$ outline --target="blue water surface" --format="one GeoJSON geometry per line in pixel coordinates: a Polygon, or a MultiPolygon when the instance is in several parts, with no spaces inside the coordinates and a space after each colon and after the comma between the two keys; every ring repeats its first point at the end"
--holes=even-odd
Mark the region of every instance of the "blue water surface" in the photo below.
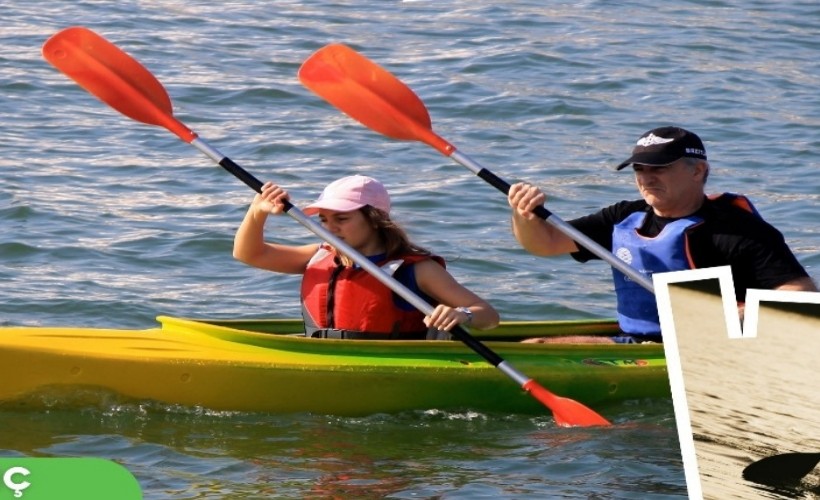
{"type": "MultiPolygon", "coordinates": [[[[286,186],[299,207],[314,199],[329,181],[355,172],[382,179],[393,195],[394,215],[417,242],[448,258],[450,271],[463,283],[493,303],[506,320],[605,318],[615,314],[608,267],[597,262],[581,266],[567,257],[542,260],[521,250],[511,235],[505,197],[460,166],[421,143],[390,140],[349,119],[298,83],[297,69],[312,52],[329,43],[344,42],[384,66],[413,88],[428,108],[435,132],[503,178],[535,182],[549,193],[549,208],[566,220],[637,194],[629,171],[613,172],[645,130],[670,123],[689,128],[703,137],[713,169],[709,190],[744,192],[781,231],[811,275],[820,276],[820,235],[816,229],[820,100],[818,95],[820,7],[814,2],[719,1],[540,2],[396,1],[224,2],[160,0],[8,1],[0,1],[3,17],[0,36],[0,325],[149,328],[158,314],[198,317],[293,317],[299,314],[296,277],[276,275],[247,267],[231,259],[232,237],[254,193],[166,129],[140,124],[113,111],[50,66],[41,56],[42,42],[62,28],[80,24],[93,29],[142,62],[167,88],[177,118],[257,177],[286,186]]],[[[549,418],[426,413],[351,420],[309,415],[214,414],[203,410],[112,405],[82,411],[0,412],[2,454],[99,456],[121,460],[139,477],[147,498],[665,498],[686,496],[671,401],[633,403],[607,409],[623,426],[613,431],[557,430],[549,418]]],[[[282,243],[308,243],[317,238],[287,216],[268,221],[267,236],[282,243]]]]}

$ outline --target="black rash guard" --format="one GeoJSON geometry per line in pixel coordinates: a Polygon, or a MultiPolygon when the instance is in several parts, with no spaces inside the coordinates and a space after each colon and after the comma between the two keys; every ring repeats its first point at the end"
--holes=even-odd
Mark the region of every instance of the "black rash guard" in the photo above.
{"type": "MultiPolygon", "coordinates": [[[[783,235],[775,228],[756,215],[726,201],[706,198],[704,203],[694,215],[703,219],[705,223],[699,224],[688,232],[690,253],[697,269],[729,265],[732,271],[737,301],[744,302],[747,288],[764,289],[773,289],[787,282],[809,276],[785,242],[783,235]]],[[[648,213],[638,233],[648,237],[654,237],[670,222],[677,219],[658,217],[644,200],[620,202],[588,215],[567,222],[605,248],[612,250],[613,227],[632,213],[641,211],[648,213]]],[[[598,257],[582,247],[578,252],[572,253],[573,258],[581,263],[598,257]]]]}

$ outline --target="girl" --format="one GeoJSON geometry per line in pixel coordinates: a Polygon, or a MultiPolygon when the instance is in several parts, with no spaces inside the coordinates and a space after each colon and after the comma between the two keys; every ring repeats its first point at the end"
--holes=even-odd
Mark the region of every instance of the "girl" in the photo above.
{"type": "Polygon", "coordinates": [[[439,330],[448,331],[460,323],[484,330],[495,327],[500,319],[493,307],[457,282],[445,269],[443,259],[410,242],[404,230],[389,218],[390,197],[383,185],[371,177],[356,175],[337,180],[327,186],[318,200],[304,208],[305,215],[318,215],[323,226],[335,236],[384,269],[406,287],[435,306],[434,311],[427,317],[329,244],[283,245],[264,241],[264,225],[268,214],[283,214],[283,200],[289,199],[288,192],[269,181],[256,196],[235,236],[233,256],[246,264],[276,272],[302,274],[301,299],[307,337],[359,339],[414,339],[437,338],[431,334],[439,330]]]}

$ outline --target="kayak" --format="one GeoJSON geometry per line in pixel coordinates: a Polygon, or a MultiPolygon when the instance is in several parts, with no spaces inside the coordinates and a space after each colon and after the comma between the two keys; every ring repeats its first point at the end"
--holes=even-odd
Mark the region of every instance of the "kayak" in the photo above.
{"type": "MultiPolygon", "coordinates": [[[[46,408],[86,406],[111,402],[153,402],[222,411],[264,412],[281,414],[306,412],[345,416],[433,409],[453,411],[465,410],[531,414],[546,413],[546,409],[468,347],[457,341],[345,340],[304,338],[301,319],[197,319],[157,316],[159,326],[143,330],[58,327],[2,327],[0,335],[0,408],[46,408]]],[[[616,322],[607,320],[502,322],[496,329],[472,334],[522,372],[555,394],[596,406],[629,399],[671,397],[662,344],[535,344],[518,342],[527,337],[559,335],[611,335],[618,331],[616,322]]]]}

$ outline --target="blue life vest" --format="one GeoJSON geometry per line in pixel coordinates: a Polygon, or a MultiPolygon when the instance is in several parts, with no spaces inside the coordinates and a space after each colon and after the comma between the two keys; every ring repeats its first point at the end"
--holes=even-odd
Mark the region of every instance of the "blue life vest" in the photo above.
{"type": "MultiPolygon", "coordinates": [[[[687,234],[692,229],[703,222],[703,218],[693,215],[676,220],[666,225],[659,235],[651,238],[640,235],[638,231],[647,216],[647,212],[637,212],[630,215],[613,228],[612,253],[650,279],[653,273],[693,269],[697,267],[690,253],[687,234]]],[[[631,280],[618,270],[613,269],[617,301],[618,320],[622,331],[632,334],[660,334],[660,327],[656,300],[653,294],[631,280]]],[[[709,203],[724,203],[739,208],[762,218],[750,200],[744,195],[728,192],[707,197],[709,203]]]]}
{"type": "MultiPolygon", "coordinates": [[[[647,212],[637,212],[630,215],[613,228],[613,253],[650,280],[653,273],[675,271],[695,268],[688,254],[686,230],[704,221],[701,217],[689,216],[668,223],[656,237],[641,236],[638,231],[647,216],[647,212]]],[[[656,334],[661,333],[655,295],[630,279],[622,272],[613,268],[619,325],[623,332],[634,334],[656,334]]]]}

